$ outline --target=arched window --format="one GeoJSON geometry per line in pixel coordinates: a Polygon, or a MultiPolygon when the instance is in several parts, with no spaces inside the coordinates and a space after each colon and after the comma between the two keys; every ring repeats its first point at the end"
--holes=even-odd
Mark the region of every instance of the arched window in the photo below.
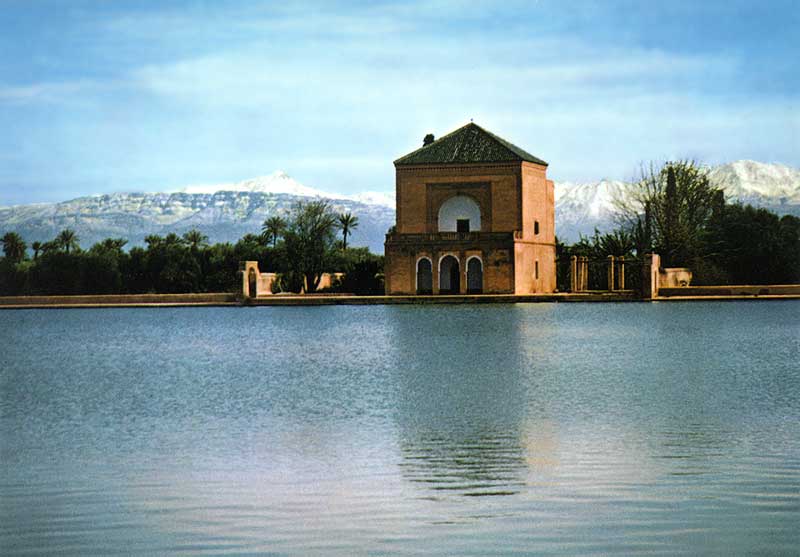
{"type": "Polygon", "coordinates": [[[467,293],[474,294],[482,293],[483,287],[483,279],[482,262],[480,258],[476,256],[470,257],[467,262],[467,293]]]}
{"type": "Polygon", "coordinates": [[[462,195],[457,195],[448,199],[441,205],[438,215],[438,232],[471,232],[480,231],[481,227],[481,215],[480,208],[477,202],[470,197],[462,195]]]}
{"type": "Polygon", "coordinates": [[[418,260],[417,265],[417,294],[432,294],[432,265],[430,259],[423,257],[418,260]]]}
{"type": "Polygon", "coordinates": [[[451,255],[447,255],[440,260],[439,267],[439,294],[460,294],[460,265],[458,259],[451,255]]]}

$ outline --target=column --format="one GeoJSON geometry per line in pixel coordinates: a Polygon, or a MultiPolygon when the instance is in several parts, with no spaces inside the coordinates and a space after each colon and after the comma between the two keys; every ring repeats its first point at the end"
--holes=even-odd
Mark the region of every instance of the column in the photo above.
{"type": "Polygon", "coordinates": [[[610,255],[607,257],[608,261],[607,275],[608,283],[608,291],[615,291],[614,285],[615,257],[616,256],[610,255]]]}
{"type": "Polygon", "coordinates": [[[574,255],[570,257],[570,292],[576,292],[578,283],[577,268],[577,256],[574,255]]]}
{"type": "Polygon", "coordinates": [[[645,254],[642,271],[643,275],[642,288],[642,297],[645,299],[655,299],[658,297],[659,281],[660,255],[656,254],[645,254]]]}
{"type": "Polygon", "coordinates": [[[582,259],[583,272],[582,273],[582,282],[581,291],[588,291],[589,277],[589,263],[588,256],[583,256],[582,259]]]}

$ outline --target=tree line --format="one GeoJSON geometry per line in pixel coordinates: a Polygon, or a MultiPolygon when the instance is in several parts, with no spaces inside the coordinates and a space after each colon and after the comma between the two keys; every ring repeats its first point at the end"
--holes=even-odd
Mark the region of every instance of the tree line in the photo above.
{"type": "MultiPolygon", "coordinates": [[[[124,238],[108,238],[83,251],[74,230],[63,230],[52,241],[31,243],[32,257],[24,240],[12,231],[2,236],[4,258],[0,258],[0,295],[231,292],[240,290],[239,261],[256,260],[262,272],[277,272],[276,290],[290,292],[316,292],[323,272],[345,273],[332,289],[359,294],[383,294],[383,257],[372,254],[365,248],[350,248],[347,242],[359,220],[352,214],[335,214],[325,201],[298,203],[287,217],[273,216],[264,221],[260,234],[247,234],[235,243],[208,244],[208,238],[195,229],[183,234],[152,235],[145,238],[145,247],[134,247],[126,251],[124,238]]],[[[632,261],[627,281],[629,287],[634,287],[639,278],[635,270],[636,260],[646,253],[660,253],[663,267],[688,267],[694,272],[693,284],[783,284],[800,282],[800,219],[789,215],[781,217],[767,210],[725,201],[723,191],[711,185],[706,171],[693,161],[678,161],[644,167],[640,177],[616,198],[618,226],[610,232],[582,238],[570,246],[557,241],[559,290],[568,289],[567,263],[571,255],[585,256],[594,261],[604,261],[608,255],[623,256],[632,261]]],[[[595,279],[602,280],[603,272],[594,272],[595,279]]]]}
{"type": "Polygon", "coordinates": [[[573,255],[584,256],[596,261],[604,260],[608,255],[621,256],[634,260],[647,253],[661,254],[663,267],[689,267],[693,273],[693,284],[703,285],[746,284],[790,284],[800,282],[800,219],[790,215],[780,217],[769,210],[726,201],[722,190],[710,183],[707,171],[694,161],[680,160],[658,165],[652,164],[642,169],[639,179],[626,187],[614,199],[617,216],[617,227],[609,232],[581,238],[573,245],[556,244],[559,260],[563,262],[573,255]]]}
{"type": "Polygon", "coordinates": [[[287,217],[274,216],[265,221],[260,234],[247,234],[235,243],[209,243],[207,236],[195,229],[180,236],[174,233],[146,236],[144,247],[136,246],[126,250],[127,240],[120,238],[107,238],[85,250],[80,247],[80,239],[73,230],[65,229],[49,242],[33,242],[30,246],[15,232],[5,233],[1,239],[4,257],[0,258],[0,295],[134,294],[145,293],[239,292],[242,280],[237,273],[241,261],[256,260],[263,272],[279,273],[277,289],[291,292],[316,291],[323,272],[336,272],[345,274],[331,289],[338,291],[371,294],[383,293],[383,258],[370,253],[367,248],[352,248],[347,245],[348,238],[358,225],[358,218],[350,213],[336,215],[323,200],[297,204],[287,217]]]}

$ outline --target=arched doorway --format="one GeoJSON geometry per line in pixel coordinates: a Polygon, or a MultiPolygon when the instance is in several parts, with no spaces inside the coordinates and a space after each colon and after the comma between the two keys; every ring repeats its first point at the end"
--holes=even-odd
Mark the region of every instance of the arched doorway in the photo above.
{"type": "Polygon", "coordinates": [[[255,270],[251,267],[248,273],[248,293],[249,297],[255,298],[257,295],[257,279],[255,270]]]}
{"type": "Polygon", "coordinates": [[[460,267],[458,259],[450,254],[440,260],[439,279],[439,294],[460,294],[460,267]]]}
{"type": "Polygon", "coordinates": [[[417,286],[416,290],[417,294],[432,294],[433,290],[432,269],[432,265],[430,259],[423,257],[417,263],[417,286]]]}
{"type": "Polygon", "coordinates": [[[467,263],[467,293],[472,294],[480,294],[483,290],[483,278],[482,263],[479,257],[471,257],[467,263]]]}

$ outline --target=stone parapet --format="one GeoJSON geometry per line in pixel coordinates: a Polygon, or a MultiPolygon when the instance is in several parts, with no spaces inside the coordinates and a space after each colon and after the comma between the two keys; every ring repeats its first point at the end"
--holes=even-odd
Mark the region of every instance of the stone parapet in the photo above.
{"type": "Polygon", "coordinates": [[[449,246],[457,246],[461,243],[471,244],[476,243],[487,243],[495,244],[500,243],[513,244],[514,238],[513,233],[507,232],[466,232],[466,233],[454,232],[418,233],[402,234],[396,232],[391,234],[386,234],[386,243],[387,247],[391,245],[401,246],[406,245],[412,245],[445,243],[449,246]]]}

